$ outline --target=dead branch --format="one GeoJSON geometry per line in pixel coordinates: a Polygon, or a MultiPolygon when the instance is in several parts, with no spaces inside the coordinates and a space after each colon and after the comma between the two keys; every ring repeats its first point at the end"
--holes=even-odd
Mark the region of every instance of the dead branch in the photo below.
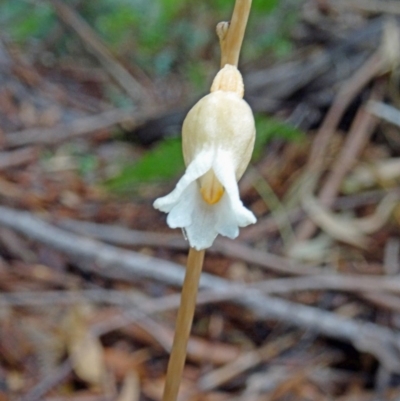
{"type": "Polygon", "coordinates": [[[91,116],[79,118],[68,124],[61,124],[51,128],[33,128],[4,134],[4,145],[10,147],[14,147],[32,144],[45,144],[49,145],[59,143],[76,137],[93,133],[99,130],[108,128],[118,124],[128,123],[134,125],[138,125],[146,119],[146,116],[140,115],[132,110],[125,110],[115,109],[91,116]]]}
{"type": "Polygon", "coordinates": [[[319,130],[313,143],[309,159],[309,164],[308,169],[312,172],[319,172],[323,166],[323,161],[326,150],[330,140],[338,125],[345,111],[353,99],[366,84],[382,70],[383,66],[382,58],[380,52],[375,52],[366,62],[361,69],[357,70],[353,77],[344,82],[341,87],[319,130]]]}
{"type": "MultiPolygon", "coordinates": [[[[95,223],[78,221],[69,219],[57,222],[57,225],[77,233],[81,234],[107,242],[111,244],[122,246],[158,246],[186,250],[188,245],[181,235],[169,234],[163,234],[133,230],[122,227],[95,223]]],[[[320,270],[309,266],[302,265],[299,263],[293,264],[291,260],[282,257],[277,255],[254,249],[237,241],[233,241],[218,237],[210,251],[219,253],[261,266],[278,273],[296,275],[319,274],[320,270]]]]}
{"type": "Polygon", "coordinates": [[[372,114],[388,122],[400,127],[400,110],[390,105],[380,102],[371,100],[367,105],[367,110],[372,114]]]}
{"type": "Polygon", "coordinates": [[[389,277],[354,275],[327,274],[327,275],[321,274],[317,276],[312,276],[291,278],[279,279],[272,279],[257,283],[251,286],[267,293],[276,294],[280,294],[301,291],[317,291],[334,290],[347,292],[347,291],[359,293],[364,292],[368,293],[389,292],[400,294],[400,278],[394,277],[389,277]]]}
{"type": "MultiPolygon", "coordinates": [[[[379,297],[383,293],[391,292],[395,294],[400,294],[400,279],[396,277],[365,276],[361,275],[319,274],[321,275],[292,278],[272,279],[245,285],[248,290],[253,289],[259,290],[266,294],[287,294],[305,291],[335,291],[359,293],[364,292],[379,297]]],[[[82,298],[93,302],[111,305],[132,306],[137,307],[144,300],[133,293],[101,289],[88,289],[77,291],[55,291],[3,293],[0,297],[0,304],[11,306],[28,306],[32,307],[39,306],[68,305],[76,303],[82,298]]],[[[207,292],[208,303],[214,300],[228,300],[237,296],[236,292],[223,294],[223,298],[219,295],[212,292],[207,292]]],[[[170,301],[168,296],[164,301],[167,309],[176,307],[175,302],[170,301]]]]}
{"type": "Polygon", "coordinates": [[[337,7],[348,8],[354,9],[360,11],[369,12],[375,14],[385,13],[391,15],[400,15],[400,5],[398,1],[388,0],[379,1],[375,0],[338,0],[332,1],[330,0],[331,6],[337,8],[337,7]]]}
{"type": "Polygon", "coordinates": [[[0,296],[0,305],[11,307],[21,306],[34,308],[37,307],[51,307],[55,305],[72,305],[84,300],[95,303],[110,305],[130,306],[138,304],[141,301],[136,299],[135,294],[123,292],[115,290],[108,290],[98,288],[100,289],[88,289],[76,291],[67,291],[63,290],[57,291],[27,291],[2,293],[0,296]]]}
{"type": "MultiPolygon", "coordinates": [[[[322,335],[352,343],[354,347],[361,351],[371,353],[390,371],[400,372],[400,336],[388,328],[371,323],[352,320],[317,308],[298,304],[281,299],[266,296],[256,289],[247,289],[243,286],[228,281],[210,274],[203,274],[201,281],[201,287],[216,291],[221,295],[237,291],[238,298],[237,302],[247,307],[260,318],[266,318],[286,322],[304,329],[311,329],[322,335]]],[[[32,239],[46,244],[70,256],[81,266],[88,263],[95,263],[97,267],[96,271],[100,274],[118,273],[126,279],[136,282],[140,278],[148,278],[174,285],[181,285],[183,278],[183,268],[178,264],[118,248],[68,233],[47,223],[28,212],[21,212],[5,207],[0,207],[0,224],[12,229],[32,239]]],[[[144,303],[144,308],[150,304],[144,303]]],[[[201,292],[198,297],[202,299],[201,292]]]]}
{"type": "MultiPolygon", "coordinates": [[[[343,84],[334,102],[328,112],[319,130],[313,143],[306,172],[310,184],[308,189],[313,192],[317,180],[323,168],[325,154],[329,143],[345,111],[350,103],[363,87],[375,76],[382,71],[383,65],[381,54],[378,50],[353,77],[343,84]]],[[[349,151],[347,143],[340,155],[328,182],[324,186],[320,193],[321,201],[325,206],[330,206],[334,200],[334,195],[336,194],[341,181],[346,173],[353,163],[352,155],[358,153],[362,145],[372,132],[374,127],[372,123],[377,120],[363,109],[358,113],[358,117],[352,126],[352,130],[356,135],[351,135],[351,147],[349,151]]],[[[297,228],[297,237],[298,241],[303,241],[309,238],[315,232],[315,226],[313,222],[307,219],[297,228]]]]}
{"type": "Polygon", "coordinates": [[[331,206],[333,203],[338,193],[342,181],[348,172],[354,165],[361,152],[367,143],[377,124],[378,120],[364,109],[366,108],[361,108],[356,116],[344,143],[342,149],[335,162],[319,194],[319,200],[326,206],[331,206]]]}
{"type": "MultiPolygon", "coordinates": [[[[342,210],[351,210],[361,206],[375,204],[382,200],[388,193],[388,191],[379,189],[377,190],[372,190],[352,195],[340,196],[335,199],[333,206],[335,209],[342,210]]],[[[239,239],[245,242],[249,241],[253,241],[267,234],[272,234],[278,232],[278,225],[283,219],[278,216],[267,215],[266,217],[259,219],[256,225],[246,227],[240,232],[239,239]]],[[[289,211],[286,218],[290,220],[292,224],[297,222],[304,217],[304,211],[299,207],[289,211]]],[[[394,189],[393,193],[397,193],[398,191],[394,189]]]]}
{"type": "Polygon", "coordinates": [[[87,236],[112,244],[122,246],[158,246],[184,250],[188,249],[188,244],[181,234],[165,234],[153,232],[147,232],[125,228],[121,226],[95,223],[88,221],[81,221],[70,219],[64,219],[56,222],[57,226],[66,229],[75,233],[87,236]]]}
{"type": "Polygon", "coordinates": [[[55,386],[60,384],[67,379],[72,370],[71,360],[67,359],[50,375],[40,382],[35,386],[26,394],[18,401],[36,401],[40,400],[55,386]]]}
{"type": "Polygon", "coordinates": [[[240,356],[233,361],[225,365],[203,375],[199,380],[198,384],[202,391],[209,391],[227,382],[247,370],[254,367],[259,364],[265,362],[274,358],[284,351],[293,346],[297,340],[297,333],[290,333],[282,338],[280,337],[274,341],[270,342],[258,349],[242,353],[240,356]]]}
{"type": "Polygon", "coordinates": [[[58,16],[66,25],[71,27],[78,35],[89,52],[93,54],[100,62],[106,70],[129,96],[137,103],[150,103],[149,95],[143,87],[113,55],[87,22],[82,19],[71,7],[59,0],[50,0],[58,16]]]}
{"type": "Polygon", "coordinates": [[[11,151],[4,152],[0,152],[0,170],[4,170],[10,168],[18,167],[19,166],[28,164],[34,161],[38,156],[38,152],[36,148],[30,147],[19,149],[11,151]]]}
{"type": "MultiPolygon", "coordinates": [[[[287,294],[306,291],[333,291],[363,293],[377,297],[388,292],[400,295],[400,278],[397,277],[329,274],[322,274],[315,276],[272,279],[243,285],[247,290],[255,289],[267,294],[287,294]]],[[[0,295],[0,305],[15,306],[41,307],[59,305],[72,305],[83,299],[100,304],[138,307],[143,302],[143,298],[134,293],[102,289],[87,289],[76,291],[48,291],[34,292],[28,291],[4,293],[0,295]]],[[[203,293],[204,298],[202,303],[233,299],[237,297],[237,292],[219,294],[207,291],[203,293]]],[[[175,297],[166,297],[159,300],[165,308],[164,310],[176,308],[175,297]]],[[[153,309],[145,309],[149,314],[153,309]]],[[[154,313],[160,311],[157,307],[154,313]]],[[[400,300],[396,298],[398,306],[400,300]]]]}

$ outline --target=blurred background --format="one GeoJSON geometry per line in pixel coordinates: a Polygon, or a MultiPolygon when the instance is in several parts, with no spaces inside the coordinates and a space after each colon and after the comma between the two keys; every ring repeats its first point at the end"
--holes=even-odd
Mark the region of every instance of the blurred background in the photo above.
{"type": "MultiPolygon", "coordinates": [[[[148,401],[161,399],[188,245],[179,231],[168,230],[164,215],[151,207],[154,199],[169,192],[184,171],[180,138],[181,123],[190,107],[207,92],[219,67],[220,54],[215,25],[230,18],[234,0],[104,0],[90,1],[32,0],[0,1],[0,400],[148,401]]],[[[182,388],[182,400],[286,400],[400,400],[400,278],[400,192],[399,2],[395,0],[254,0],[240,59],[245,85],[245,98],[255,113],[257,136],[253,159],[240,184],[243,202],[257,215],[258,224],[244,229],[235,241],[219,238],[207,254],[182,388]]]]}
{"type": "MultiPolygon", "coordinates": [[[[55,85],[66,97],[70,96],[68,105],[46,98],[49,90],[40,85],[36,88],[42,95],[37,94],[34,105],[23,99],[17,99],[26,105],[26,123],[21,119],[13,119],[5,111],[2,129],[13,132],[28,127],[43,127],[43,118],[51,121],[47,125],[70,122],[75,118],[114,108],[134,111],[135,123],[131,124],[121,116],[122,127],[112,118],[112,135],[146,145],[162,140],[172,139],[159,145],[165,158],[158,156],[150,171],[142,171],[119,157],[114,160],[105,173],[116,190],[132,190],[132,180],[138,178],[141,182],[151,179],[170,178],[182,169],[179,140],[180,130],[180,125],[188,108],[206,93],[219,67],[219,47],[215,32],[216,23],[229,17],[233,7],[232,1],[215,2],[165,1],[77,2],[3,2],[0,9],[3,43],[12,54],[7,57],[22,58],[27,67],[34,64],[36,73],[41,75],[48,85],[55,85]]],[[[256,0],[253,6],[246,45],[243,49],[241,62],[244,68],[251,70],[271,65],[274,61],[289,57],[294,49],[291,32],[299,17],[299,3],[291,1],[280,2],[256,0]]],[[[95,153],[82,150],[81,161],[89,171],[100,161],[95,153]]],[[[259,141],[265,144],[273,130],[268,129],[269,118],[260,114],[258,120],[266,134],[259,141]]],[[[285,135],[296,135],[289,126],[285,135]]],[[[140,153],[140,148],[133,146],[132,150],[140,153]]],[[[260,111],[264,111],[264,106],[259,104],[260,111]]],[[[17,95],[26,98],[24,92],[17,95]]]]}

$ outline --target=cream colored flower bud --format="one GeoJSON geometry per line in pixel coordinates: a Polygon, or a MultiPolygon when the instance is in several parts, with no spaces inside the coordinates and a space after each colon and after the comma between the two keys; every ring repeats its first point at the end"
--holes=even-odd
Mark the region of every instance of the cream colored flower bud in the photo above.
{"type": "Polygon", "coordinates": [[[184,229],[191,246],[201,250],[210,246],[218,234],[234,238],[239,234],[238,228],[256,222],[254,215],[244,207],[239,197],[237,182],[243,174],[251,158],[255,137],[255,126],[252,111],[243,98],[243,81],[240,73],[234,66],[226,65],[217,75],[211,87],[211,93],[202,98],[189,112],[183,124],[182,139],[184,160],[187,167],[185,175],[181,178],[176,187],[169,195],[156,200],[155,207],[169,214],[167,220],[171,228],[180,227],[184,229]]]}
{"type": "Polygon", "coordinates": [[[234,92],[238,94],[242,99],[244,95],[244,86],[242,77],[238,69],[234,66],[227,64],[219,71],[214,80],[211,87],[210,91],[213,92],[221,90],[222,91],[230,92],[234,92]]]}

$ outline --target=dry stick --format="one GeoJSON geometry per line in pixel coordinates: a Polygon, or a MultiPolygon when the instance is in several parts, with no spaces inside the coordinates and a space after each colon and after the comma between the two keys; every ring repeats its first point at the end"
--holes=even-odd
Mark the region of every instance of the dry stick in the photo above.
{"type": "MultiPolygon", "coordinates": [[[[340,316],[334,313],[276,298],[266,296],[256,289],[249,289],[210,274],[203,274],[200,283],[204,287],[213,290],[212,295],[199,293],[199,300],[206,303],[211,297],[214,303],[218,300],[218,294],[223,299],[227,297],[227,293],[237,292],[236,302],[248,308],[261,319],[265,318],[287,322],[292,325],[307,329],[312,329],[322,335],[350,342],[359,350],[373,354],[386,366],[391,370],[400,372],[399,354],[400,346],[400,336],[388,328],[377,325],[373,323],[359,322],[340,316]]],[[[125,250],[101,243],[63,231],[47,223],[28,212],[20,212],[0,205],[0,225],[10,228],[34,240],[56,249],[70,256],[80,268],[89,269],[105,277],[117,278],[137,283],[138,279],[151,279],[174,285],[178,285],[182,282],[183,274],[181,266],[172,262],[125,250]]],[[[141,306],[141,311],[145,313],[150,306],[148,302],[141,306]]]]}
{"type": "Polygon", "coordinates": [[[335,131],[344,113],[354,98],[366,84],[382,70],[383,65],[382,60],[382,56],[380,51],[376,51],[353,76],[343,83],[332,105],[324,119],[313,143],[309,159],[308,169],[315,174],[323,167],[325,154],[331,138],[335,131]]]}
{"type": "MultiPolygon", "coordinates": [[[[356,162],[358,157],[365,146],[376,127],[378,120],[375,116],[371,114],[362,106],[358,111],[354,119],[346,139],[339,154],[318,195],[318,201],[326,207],[331,207],[336,199],[342,181],[356,162]]],[[[305,241],[315,232],[316,227],[311,220],[306,220],[299,235],[298,239],[305,241]]],[[[382,91],[378,89],[373,92],[371,97],[374,98],[382,96],[382,91]]]]}
{"type": "Polygon", "coordinates": [[[394,296],[389,294],[381,293],[366,292],[362,294],[362,297],[368,301],[381,308],[395,312],[400,312],[400,299],[398,296],[394,296]]]}
{"type": "Polygon", "coordinates": [[[2,170],[28,164],[36,160],[39,154],[38,149],[31,147],[28,147],[10,151],[0,152],[0,170],[2,170]]]}
{"type": "Polygon", "coordinates": [[[202,392],[209,391],[227,382],[247,370],[276,357],[281,353],[294,345],[298,340],[298,332],[292,332],[281,337],[272,342],[268,342],[260,348],[242,353],[240,356],[233,361],[204,374],[199,380],[198,385],[202,392]]]}
{"type": "MultiPolygon", "coordinates": [[[[368,141],[377,124],[378,120],[377,118],[366,111],[364,107],[362,107],[357,113],[340,153],[335,162],[319,194],[319,200],[326,206],[331,206],[334,202],[339,190],[342,181],[348,172],[354,165],[358,157],[368,141]]],[[[372,97],[379,95],[375,92],[372,97]]]]}
{"type": "Polygon", "coordinates": [[[165,387],[162,400],[165,401],[172,401],[177,399],[181,379],[186,358],[187,346],[193,319],[196,303],[198,289],[204,258],[205,250],[198,251],[190,247],[188,258],[186,272],[183,284],[180,304],[178,312],[175,334],[171,353],[168,365],[165,387]]]}
{"type": "MultiPolygon", "coordinates": [[[[391,281],[395,280],[397,279],[400,266],[399,262],[400,252],[400,240],[394,237],[387,240],[384,248],[383,265],[384,278],[391,281]]],[[[377,305],[386,309],[399,312],[400,310],[400,298],[389,294],[368,292],[363,294],[363,297],[377,305]]]]}
{"type": "MultiPolygon", "coordinates": [[[[170,234],[164,234],[131,230],[123,227],[65,219],[56,224],[71,231],[104,241],[113,244],[121,246],[164,246],[174,249],[188,249],[187,243],[180,235],[170,234]]],[[[263,267],[281,274],[299,275],[306,274],[312,274],[316,275],[320,274],[320,269],[311,266],[301,265],[281,256],[252,248],[238,241],[234,241],[223,238],[217,238],[210,250],[212,252],[216,252],[263,267]]]]}
{"type": "Polygon", "coordinates": [[[42,400],[45,395],[54,387],[60,384],[67,379],[72,369],[71,360],[67,359],[56,369],[48,375],[45,379],[40,382],[35,386],[26,394],[21,397],[18,401],[37,401],[42,400]]]}
{"type": "MultiPolygon", "coordinates": [[[[217,293],[213,291],[201,292],[199,303],[205,303],[226,300],[234,300],[245,290],[257,289],[266,294],[287,294],[306,291],[337,291],[374,294],[391,293],[400,295],[400,278],[396,276],[354,275],[332,274],[321,274],[316,276],[270,279],[237,287],[238,291],[232,291],[228,293],[217,293]]],[[[129,292],[100,289],[86,289],[88,290],[70,291],[64,290],[8,292],[0,294],[0,305],[32,307],[52,307],[56,305],[71,305],[82,299],[95,303],[108,305],[131,306],[141,309],[143,298],[135,296],[129,292]]],[[[156,310],[146,308],[146,313],[153,313],[177,308],[179,302],[178,297],[169,295],[155,300],[156,310]],[[162,310],[158,309],[161,304],[162,310]]]]}
{"type": "MultiPolygon", "coordinates": [[[[323,167],[325,154],[331,138],[345,111],[353,99],[366,84],[375,76],[381,72],[383,67],[382,56],[380,51],[376,51],[355,74],[355,75],[345,82],[342,85],[317,134],[312,146],[307,169],[307,175],[313,179],[313,188],[323,167]]],[[[311,220],[307,219],[298,228],[296,234],[298,240],[303,241],[311,236],[315,229],[315,225],[311,220]]]]}
{"type": "MultiPolygon", "coordinates": [[[[120,246],[152,246],[183,250],[188,249],[188,244],[181,234],[169,234],[135,230],[116,225],[103,224],[71,219],[54,220],[56,225],[69,231],[91,237],[112,244],[120,246]]],[[[247,227],[243,229],[238,239],[233,242],[218,238],[210,250],[231,256],[231,251],[235,252],[236,243],[243,248],[237,251],[235,257],[247,262],[256,264],[279,273],[302,274],[303,269],[298,262],[291,264],[289,260],[280,256],[254,249],[244,244],[244,242],[256,239],[263,235],[277,232],[277,223],[272,215],[259,220],[256,225],[247,227]]],[[[360,194],[338,197],[334,203],[335,208],[347,210],[367,205],[375,204],[383,199],[389,192],[384,190],[371,190],[360,194]]],[[[304,217],[304,212],[298,207],[289,212],[289,219],[295,223],[304,217]]],[[[311,272],[312,267],[304,266],[312,274],[319,274],[319,271],[311,272]]],[[[395,189],[391,193],[398,193],[399,191],[395,189]]]]}
{"type": "Polygon", "coordinates": [[[367,110],[373,114],[377,117],[397,126],[400,127],[400,110],[397,108],[385,103],[374,101],[370,101],[367,105],[367,110]]]}
{"type": "Polygon", "coordinates": [[[360,11],[369,12],[373,14],[380,13],[385,13],[391,15],[400,15],[400,3],[396,0],[359,0],[335,0],[330,2],[332,7],[338,7],[351,8],[360,11]]]}
{"type": "Polygon", "coordinates": [[[147,92],[140,83],[135,80],[134,78],[122,64],[118,62],[102,41],[98,37],[88,23],[77,14],[67,5],[61,1],[57,0],[50,0],[58,16],[62,20],[78,34],[88,51],[92,53],[100,62],[107,71],[127,94],[136,102],[150,104],[149,96],[147,92]]]}
{"type": "Polygon", "coordinates": [[[75,137],[88,134],[120,124],[126,123],[136,125],[140,123],[150,116],[137,113],[130,109],[127,110],[115,109],[98,114],[86,117],[78,118],[70,123],[60,124],[50,128],[33,128],[4,134],[4,144],[8,147],[13,147],[31,144],[54,144],[69,140],[75,137]]]}
{"type": "Polygon", "coordinates": [[[188,243],[183,237],[181,233],[177,234],[172,234],[136,230],[116,225],[104,224],[71,219],[63,219],[54,221],[56,225],[62,228],[75,233],[87,236],[112,244],[122,246],[150,246],[165,247],[172,249],[186,250],[189,248],[188,243]]]}
{"type": "Polygon", "coordinates": [[[324,161],[324,156],[330,140],[336,129],[344,113],[354,98],[367,83],[382,70],[382,56],[380,51],[376,51],[358,71],[350,78],[343,83],[319,130],[313,143],[309,160],[309,169],[314,171],[322,169],[324,161]]]}
{"type": "MultiPolygon", "coordinates": [[[[54,227],[26,212],[19,212],[9,208],[0,207],[0,224],[15,230],[69,255],[79,257],[81,262],[88,259],[95,259],[101,270],[94,270],[103,276],[112,275],[111,266],[117,263],[117,267],[130,270],[135,273],[132,279],[136,282],[138,277],[144,277],[164,281],[171,284],[178,285],[183,275],[176,273],[177,265],[173,263],[116,248],[80,237],[54,227]]],[[[249,290],[256,289],[266,293],[287,293],[295,291],[326,290],[346,291],[389,292],[400,294],[400,280],[396,277],[364,275],[324,274],[322,268],[314,268],[318,275],[309,275],[305,277],[267,280],[244,286],[233,283],[229,285],[230,290],[229,294],[223,292],[219,298],[209,293],[205,302],[238,297],[236,291],[242,294],[249,290]]],[[[76,301],[76,296],[80,294],[84,297],[93,301],[127,305],[131,303],[142,303],[130,295],[115,291],[107,291],[98,289],[70,293],[63,291],[49,291],[45,293],[28,293],[4,294],[0,297],[0,301],[13,305],[23,305],[29,303],[36,305],[59,303],[70,303],[76,301]]],[[[214,288],[217,282],[227,284],[224,280],[204,275],[204,286],[218,290],[223,287],[214,288]]],[[[307,273],[299,269],[297,275],[307,275],[307,273]]],[[[161,303],[165,306],[169,301],[163,299],[161,303]]],[[[130,276],[125,276],[125,280],[131,281],[130,276]]],[[[174,308],[178,305],[174,304],[168,307],[174,308]]]]}

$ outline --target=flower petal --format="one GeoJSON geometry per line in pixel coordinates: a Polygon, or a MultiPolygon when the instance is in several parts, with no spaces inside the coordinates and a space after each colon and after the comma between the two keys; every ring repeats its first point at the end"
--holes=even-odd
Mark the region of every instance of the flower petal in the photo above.
{"type": "Polygon", "coordinates": [[[167,223],[170,228],[176,228],[180,227],[183,228],[190,225],[192,222],[192,216],[196,202],[196,197],[199,197],[198,190],[199,192],[198,186],[196,181],[194,181],[185,189],[181,196],[176,203],[172,208],[169,213],[167,219],[167,223]]]}
{"type": "Polygon", "coordinates": [[[210,247],[218,234],[214,226],[218,215],[218,208],[214,205],[207,204],[202,198],[199,192],[195,198],[195,202],[192,217],[192,221],[190,225],[183,227],[189,242],[190,246],[198,250],[204,249],[210,247]]]}
{"type": "Polygon", "coordinates": [[[240,200],[238,186],[235,176],[234,164],[231,156],[229,152],[224,150],[219,150],[214,161],[213,166],[214,173],[223,186],[229,198],[232,210],[236,218],[237,223],[239,227],[244,227],[250,224],[254,224],[257,220],[251,211],[244,207],[242,201],[240,200]]]}
{"type": "Polygon", "coordinates": [[[214,152],[210,149],[202,150],[188,166],[185,173],[178,182],[175,188],[172,192],[165,196],[157,199],[153,204],[154,207],[159,210],[167,213],[171,211],[178,201],[187,187],[198,178],[204,174],[211,168],[214,152]]]}
{"type": "Polygon", "coordinates": [[[225,192],[222,198],[219,203],[216,207],[218,209],[217,214],[217,220],[215,226],[216,231],[220,234],[228,237],[232,239],[236,238],[239,234],[239,229],[235,213],[232,208],[228,194],[225,192]]]}
{"type": "MultiPolygon", "coordinates": [[[[194,198],[194,207],[192,213],[192,219],[190,224],[183,227],[191,247],[193,247],[199,250],[210,247],[218,234],[232,238],[236,238],[239,233],[239,228],[238,213],[247,215],[250,214],[250,218],[255,219],[252,213],[241,205],[239,211],[233,207],[233,206],[228,194],[226,192],[218,203],[211,205],[206,203],[201,197],[198,188],[195,189],[198,191],[194,198]]],[[[249,219],[243,224],[250,224],[249,219]]]]}

